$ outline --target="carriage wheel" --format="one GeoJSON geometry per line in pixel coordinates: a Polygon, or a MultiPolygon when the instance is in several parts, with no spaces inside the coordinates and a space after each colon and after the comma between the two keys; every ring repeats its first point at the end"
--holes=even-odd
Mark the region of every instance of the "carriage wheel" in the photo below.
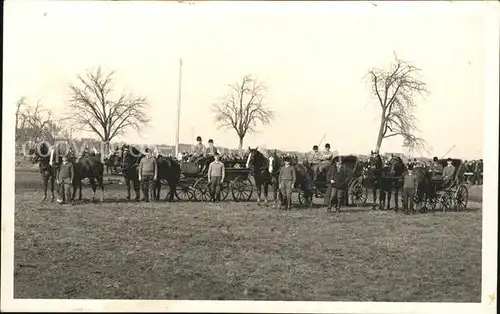
{"type": "Polygon", "coordinates": [[[223,181],[220,187],[220,200],[223,201],[227,199],[228,197],[230,188],[228,183],[223,181]]]}
{"type": "Polygon", "coordinates": [[[176,196],[178,200],[183,201],[188,201],[192,200],[194,196],[193,189],[189,184],[178,184],[176,188],[175,196],[176,196]]]}
{"type": "Polygon", "coordinates": [[[237,201],[249,201],[253,193],[253,187],[252,183],[249,178],[245,178],[240,176],[234,179],[231,183],[231,192],[234,200],[237,201]]]}
{"type": "Polygon", "coordinates": [[[367,201],[368,194],[368,190],[362,187],[361,184],[355,184],[349,191],[351,195],[352,202],[358,207],[366,203],[367,201]]]}
{"type": "Polygon", "coordinates": [[[446,212],[450,210],[452,206],[452,198],[449,192],[444,192],[441,196],[439,201],[441,209],[444,212],[446,212]]]}
{"type": "Polygon", "coordinates": [[[467,208],[468,198],[468,191],[466,186],[464,185],[460,185],[455,194],[455,207],[458,211],[462,211],[466,209],[467,208]]]}
{"type": "Polygon", "coordinates": [[[208,180],[204,177],[200,178],[194,183],[193,188],[194,189],[193,194],[195,200],[198,201],[206,202],[210,200],[210,195],[209,184],[208,180]]]}

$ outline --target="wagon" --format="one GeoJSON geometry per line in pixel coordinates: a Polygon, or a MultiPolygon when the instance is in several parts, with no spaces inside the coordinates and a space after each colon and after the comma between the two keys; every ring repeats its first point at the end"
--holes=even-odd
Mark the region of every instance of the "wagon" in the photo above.
{"type": "MultiPolygon", "coordinates": [[[[351,202],[359,206],[367,202],[367,190],[364,186],[361,174],[357,156],[353,155],[344,155],[342,156],[335,156],[332,161],[334,164],[340,158],[342,159],[343,163],[351,172],[351,178],[348,184],[348,192],[345,201],[347,205],[349,197],[351,197],[351,202]]],[[[325,198],[329,184],[326,179],[325,174],[321,174],[313,185],[313,196],[317,198],[325,198]]],[[[305,203],[303,191],[299,189],[298,196],[299,203],[303,205],[305,203]]]]}
{"type": "MultiPolygon", "coordinates": [[[[183,201],[210,201],[210,188],[206,171],[199,171],[198,166],[193,162],[181,162],[181,179],[175,191],[176,198],[183,201]]],[[[225,179],[221,186],[220,194],[221,200],[226,200],[230,193],[234,201],[249,201],[253,193],[253,184],[249,177],[250,170],[244,166],[245,162],[239,161],[224,161],[225,167],[225,179]]],[[[168,185],[168,183],[162,180],[162,184],[168,185]]]]}
{"type": "MultiPolygon", "coordinates": [[[[424,208],[433,211],[439,207],[442,211],[447,211],[454,209],[461,212],[467,208],[468,200],[468,191],[467,184],[463,181],[464,169],[464,165],[462,159],[452,159],[452,163],[455,168],[455,171],[452,178],[448,184],[442,186],[441,182],[435,182],[431,181],[434,187],[434,193],[430,193],[426,197],[424,208]]],[[[437,161],[445,168],[447,164],[447,159],[441,159],[437,161]]],[[[415,200],[416,203],[423,203],[417,196],[415,200]]]]}

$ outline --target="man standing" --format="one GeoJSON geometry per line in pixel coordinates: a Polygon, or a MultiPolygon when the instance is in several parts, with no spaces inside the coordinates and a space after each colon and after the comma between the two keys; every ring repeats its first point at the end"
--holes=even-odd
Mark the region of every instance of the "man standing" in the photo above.
{"type": "Polygon", "coordinates": [[[418,183],[417,176],[413,172],[413,165],[409,165],[407,175],[406,173],[404,177],[403,194],[403,205],[406,215],[411,211],[413,214],[414,210],[414,198],[417,193],[418,187],[418,183]]]}
{"type": "Polygon", "coordinates": [[[65,154],[62,158],[62,163],[60,166],[57,179],[57,183],[59,186],[59,192],[60,198],[56,201],[60,204],[65,204],[72,205],[71,202],[72,196],[71,189],[74,178],[74,167],[72,163],[68,162],[68,156],[65,154]]]}
{"type": "Polygon", "coordinates": [[[153,158],[151,151],[146,147],[145,152],[146,156],[142,158],[139,164],[139,170],[138,168],[139,176],[139,180],[142,186],[143,196],[142,201],[149,202],[150,200],[154,202],[154,197],[152,197],[154,190],[155,183],[157,179],[157,175],[158,171],[157,162],[155,158],[153,158]]]}
{"type": "Polygon", "coordinates": [[[331,192],[330,199],[328,203],[327,211],[331,213],[332,205],[333,203],[336,209],[336,213],[340,212],[341,206],[344,199],[344,194],[348,184],[349,174],[346,168],[343,164],[342,160],[339,155],[336,165],[336,170],[334,170],[333,178],[330,182],[331,186],[331,192]]]}
{"type": "Polygon", "coordinates": [[[321,155],[321,160],[318,173],[322,173],[323,172],[331,165],[333,156],[333,152],[330,151],[330,145],[328,142],[326,145],[325,143],[325,148],[321,155]]]}
{"type": "Polygon", "coordinates": [[[308,157],[307,160],[311,165],[314,173],[313,180],[314,181],[316,181],[319,173],[319,169],[321,160],[321,155],[318,150],[318,146],[314,144],[313,148],[314,149],[310,152],[308,157]]]}
{"type": "Polygon", "coordinates": [[[211,162],[208,168],[208,180],[210,184],[210,193],[212,202],[220,201],[220,186],[224,180],[225,174],[225,167],[223,163],[219,159],[219,154],[216,152],[214,156],[215,160],[211,162]]]}
{"type": "Polygon", "coordinates": [[[285,164],[280,170],[279,177],[279,187],[281,191],[282,197],[283,195],[285,205],[287,210],[291,210],[292,203],[291,198],[293,188],[296,182],[296,177],[295,168],[290,165],[290,159],[288,158],[284,160],[285,164]]]}
{"type": "Polygon", "coordinates": [[[447,161],[447,165],[443,170],[443,185],[448,185],[449,183],[453,178],[453,176],[455,172],[455,168],[452,163],[452,159],[448,157],[447,161]]]}

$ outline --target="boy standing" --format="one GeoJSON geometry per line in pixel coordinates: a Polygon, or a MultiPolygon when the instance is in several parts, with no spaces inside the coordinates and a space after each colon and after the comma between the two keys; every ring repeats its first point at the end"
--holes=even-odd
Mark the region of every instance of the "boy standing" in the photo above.
{"type": "Polygon", "coordinates": [[[74,167],[72,163],[68,162],[68,156],[64,155],[62,158],[62,163],[59,169],[57,178],[57,182],[59,185],[59,194],[61,198],[56,201],[60,204],[64,204],[65,203],[71,205],[71,197],[72,199],[71,189],[74,178],[74,167]]]}
{"type": "Polygon", "coordinates": [[[220,201],[220,186],[224,180],[225,174],[225,167],[223,163],[218,159],[220,158],[219,153],[215,152],[214,156],[215,160],[211,162],[208,168],[208,179],[210,186],[211,202],[220,201]]]}
{"type": "Polygon", "coordinates": [[[283,195],[285,205],[287,210],[291,210],[291,203],[292,205],[291,199],[292,191],[296,181],[296,176],[295,169],[290,164],[290,159],[286,158],[285,161],[285,165],[280,169],[279,178],[279,186],[281,191],[282,197],[283,195]]]}
{"type": "Polygon", "coordinates": [[[404,203],[404,207],[405,213],[414,212],[414,198],[417,193],[418,185],[417,176],[413,172],[413,165],[409,165],[407,175],[406,173],[404,177],[403,193],[404,203]]]}
{"type": "Polygon", "coordinates": [[[152,155],[151,151],[147,147],[145,151],[146,156],[142,158],[139,164],[138,175],[139,173],[139,180],[142,186],[143,196],[142,200],[146,202],[153,201],[155,197],[150,197],[154,192],[154,186],[157,178],[158,169],[156,159],[152,155]]]}

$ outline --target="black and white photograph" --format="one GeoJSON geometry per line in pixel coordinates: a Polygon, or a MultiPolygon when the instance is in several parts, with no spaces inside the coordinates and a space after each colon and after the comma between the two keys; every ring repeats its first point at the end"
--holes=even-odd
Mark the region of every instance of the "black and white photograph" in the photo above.
{"type": "Polygon", "coordinates": [[[115,311],[318,313],[496,313],[498,192],[499,56],[500,5],[494,1],[373,2],[169,1],[12,1],[4,1],[2,188],[2,311],[115,311]]]}

